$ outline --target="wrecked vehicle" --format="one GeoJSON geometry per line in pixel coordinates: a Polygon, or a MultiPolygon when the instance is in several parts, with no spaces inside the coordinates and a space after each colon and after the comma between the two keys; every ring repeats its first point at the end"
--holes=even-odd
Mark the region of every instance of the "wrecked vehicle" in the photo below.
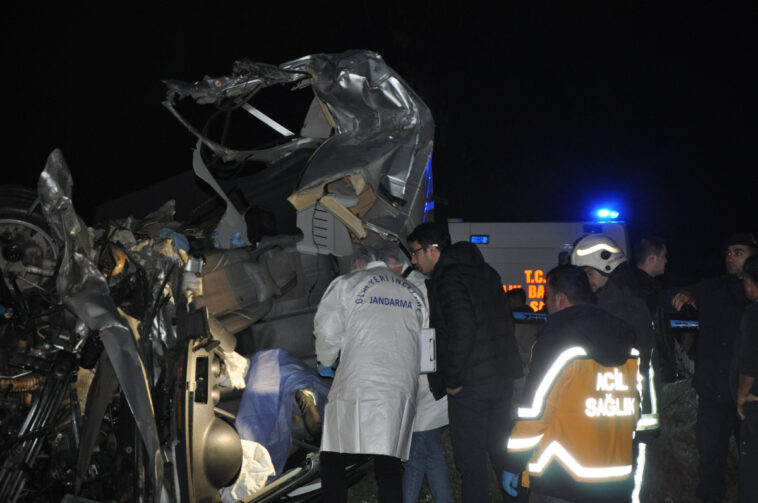
{"type": "MultiPolygon", "coordinates": [[[[197,139],[192,171],[214,192],[204,219],[185,222],[175,218],[182,194],[145,217],[114,219],[99,228],[88,228],[76,212],[72,198],[73,181],[60,151],[51,153],[35,193],[16,188],[0,190],[0,342],[4,348],[0,360],[0,439],[3,461],[0,471],[0,501],[101,501],[105,500],[180,502],[305,500],[318,498],[319,411],[325,394],[313,372],[312,320],[322,293],[334,277],[344,272],[355,245],[383,238],[401,240],[431,211],[433,123],[429,109],[376,52],[352,51],[341,54],[308,56],[276,66],[239,60],[232,75],[187,83],[168,81],[165,105],[197,139]],[[270,382],[261,383],[273,373],[280,377],[277,407],[284,421],[277,451],[263,452],[268,439],[241,439],[240,432],[257,429],[265,418],[239,412],[256,399],[251,390],[270,395],[270,382]],[[284,87],[310,95],[300,130],[295,133],[260,110],[258,91],[284,87]],[[276,137],[262,142],[240,125],[239,113],[271,129],[276,137]],[[198,129],[181,109],[187,103],[211,108],[210,119],[198,129]],[[255,486],[236,486],[254,466],[262,465],[255,486]],[[238,148],[235,143],[248,141],[258,146],[238,148]]],[[[351,467],[353,480],[361,476],[359,467],[351,467]]]]}

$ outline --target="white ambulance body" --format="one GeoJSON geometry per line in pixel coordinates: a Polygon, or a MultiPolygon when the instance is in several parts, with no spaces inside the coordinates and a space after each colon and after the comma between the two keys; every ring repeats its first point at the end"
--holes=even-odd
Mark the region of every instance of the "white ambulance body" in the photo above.
{"type": "Polygon", "coordinates": [[[505,289],[523,288],[527,294],[527,302],[534,311],[539,311],[543,306],[545,275],[549,270],[558,265],[561,253],[570,253],[573,245],[578,239],[588,234],[594,233],[607,235],[612,239],[630,256],[628,238],[624,223],[616,222],[525,223],[483,223],[456,221],[448,221],[451,242],[468,241],[477,244],[485,259],[500,275],[505,289]]]}

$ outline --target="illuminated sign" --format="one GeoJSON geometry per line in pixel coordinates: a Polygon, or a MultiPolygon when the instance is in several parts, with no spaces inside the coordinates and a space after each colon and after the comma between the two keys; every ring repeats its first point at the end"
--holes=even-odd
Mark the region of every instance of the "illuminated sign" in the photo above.
{"type": "Polygon", "coordinates": [[[470,242],[476,244],[488,244],[489,242],[489,236],[487,235],[471,235],[470,238],[470,242]]]}
{"type": "Polygon", "coordinates": [[[598,372],[596,382],[596,391],[604,392],[604,395],[598,398],[588,398],[585,403],[586,408],[584,413],[589,417],[598,417],[631,416],[635,414],[636,408],[636,397],[621,397],[615,396],[613,392],[620,391],[629,391],[629,386],[623,383],[623,374],[615,367],[612,372],[598,372]]]}
{"type": "Polygon", "coordinates": [[[536,270],[530,270],[528,269],[524,271],[527,284],[531,283],[535,283],[544,284],[545,282],[545,275],[543,271],[538,269],[536,270]]]}
{"type": "Polygon", "coordinates": [[[527,288],[528,303],[534,312],[538,312],[544,308],[544,287],[546,280],[544,271],[540,269],[526,269],[523,271],[527,288]]]}

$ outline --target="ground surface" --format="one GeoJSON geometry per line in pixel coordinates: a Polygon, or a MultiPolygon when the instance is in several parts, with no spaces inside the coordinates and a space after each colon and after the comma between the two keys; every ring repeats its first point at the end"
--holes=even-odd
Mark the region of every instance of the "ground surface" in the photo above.
{"type": "MultiPolygon", "coordinates": [[[[697,455],[694,432],[697,397],[688,379],[678,382],[666,385],[662,391],[659,403],[662,428],[660,436],[651,443],[648,450],[644,484],[640,500],[646,503],[696,503],[695,490],[697,483],[697,455]]],[[[377,501],[375,480],[370,469],[366,477],[350,489],[349,498],[350,503],[372,503],[377,501]]],[[[739,499],[737,491],[737,472],[738,462],[736,449],[734,445],[730,454],[727,478],[727,494],[723,503],[737,503],[739,499]]],[[[455,501],[460,501],[460,478],[454,466],[449,435],[446,430],[443,436],[443,442],[451,478],[455,501]]],[[[490,480],[490,501],[500,501],[497,482],[492,474],[490,480]]],[[[425,485],[420,495],[419,502],[432,502],[433,498],[425,485]]]]}
{"type": "MultiPolygon", "coordinates": [[[[378,501],[376,495],[376,481],[370,468],[366,476],[357,484],[350,489],[349,494],[349,502],[354,503],[373,503],[378,501]]],[[[443,433],[443,446],[445,453],[448,466],[448,470],[451,476],[451,483],[453,491],[454,500],[457,502],[461,501],[461,480],[454,465],[452,453],[452,448],[448,429],[446,428],[443,433]]],[[[427,486],[425,481],[419,497],[419,502],[433,502],[434,500],[427,486]]],[[[495,479],[494,474],[490,473],[490,494],[497,494],[498,488],[495,479]]],[[[497,499],[491,498],[491,501],[501,501],[497,499]]]]}

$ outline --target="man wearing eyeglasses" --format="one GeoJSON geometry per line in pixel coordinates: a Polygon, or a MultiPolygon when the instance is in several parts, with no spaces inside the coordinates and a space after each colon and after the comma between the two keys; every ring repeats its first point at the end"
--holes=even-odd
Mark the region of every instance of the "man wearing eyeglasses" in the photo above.
{"type": "Polygon", "coordinates": [[[456,465],[462,476],[462,499],[464,503],[488,501],[487,455],[498,480],[503,470],[505,451],[504,447],[509,435],[511,399],[514,379],[522,376],[522,366],[515,337],[511,311],[498,273],[485,262],[478,248],[471,243],[461,242],[451,245],[448,234],[435,224],[426,223],[416,227],[408,238],[412,262],[417,270],[431,277],[427,282],[430,311],[430,325],[436,330],[438,372],[429,375],[430,388],[435,398],[440,399],[447,395],[451,437],[456,465]]]}

